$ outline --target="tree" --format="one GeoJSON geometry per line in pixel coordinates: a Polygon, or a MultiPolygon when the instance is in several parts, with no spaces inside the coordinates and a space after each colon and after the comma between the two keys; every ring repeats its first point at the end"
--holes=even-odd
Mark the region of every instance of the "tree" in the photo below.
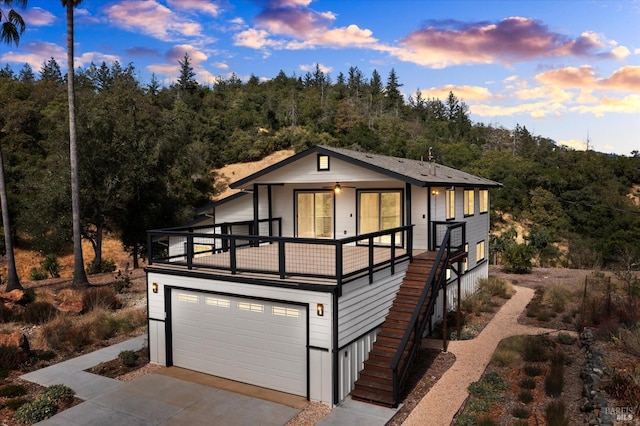
{"type": "Polygon", "coordinates": [[[185,53],[182,61],[178,61],[180,65],[180,74],[178,78],[178,85],[181,90],[191,92],[197,87],[197,82],[195,79],[195,73],[192,66],[188,53],[185,53]]]}
{"type": "Polygon", "coordinates": [[[55,59],[52,56],[48,61],[43,63],[40,72],[40,79],[46,81],[58,83],[64,82],[60,67],[55,59]]]}
{"type": "Polygon", "coordinates": [[[61,0],[66,9],[67,27],[67,84],[69,119],[69,144],[71,172],[72,219],[73,225],[74,272],[73,279],[73,286],[80,287],[89,285],[84,267],[82,248],[82,242],[80,216],[80,199],[78,169],[77,142],[75,107],[74,64],[74,27],[73,8],[81,3],[83,0],[61,0]]]}
{"type": "MultiPolygon", "coordinates": [[[[5,178],[4,163],[1,150],[0,151],[0,207],[2,211],[2,219],[3,223],[8,273],[6,291],[10,291],[16,289],[22,289],[17,273],[14,254],[9,212],[5,178]]],[[[25,24],[22,18],[14,9],[10,9],[6,14],[0,8],[0,22],[2,22],[2,27],[0,31],[0,40],[5,43],[18,45],[20,36],[25,30],[25,24]]],[[[16,0],[15,3],[22,8],[26,8],[27,0],[16,0]]],[[[13,5],[13,0],[1,0],[0,3],[9,6],[13,5]]]]}

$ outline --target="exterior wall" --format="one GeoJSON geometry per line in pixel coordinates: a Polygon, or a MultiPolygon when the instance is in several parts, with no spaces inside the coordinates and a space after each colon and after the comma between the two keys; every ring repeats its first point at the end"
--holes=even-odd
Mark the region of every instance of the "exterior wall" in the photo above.
{"type": "MultiPolygon", "coordinates": [[[[461,284],[461,295],[462,299],[475,291],[477,287],[477,283],[480,278],[488,278],[488,263],[486,261],[469,270],[464,274],[462,275],[461,284]]],[[[456,308],[457,302],[457,278],[455,278],[455,274],[451,274],[454,278],[447,284],[447,309],[452,310],[456,308]]],[[[432,318],[432,324],[434,324],[438,321],[442,320],[443,316],[442,303],[443,305],[443,297],[442,290],[440,290],[432,318]]]]}
{"type": "Polygon", "coordinates": [[[364,367],[364,362],[366,361],[376,339],[379,327],[341,349],[338,353],[339,366],[338,367],[339,380],[338,389],[339,400],[341,401],[345,399],[349,393],[353,390],[355,382],[359,378],[359,373],[364,367]]]}
{"type": "Polygon", "coordinates": [[[248,284],[210,279],[168,275],[156,272],[148,272],[148,286],[149,326],[151,362],[165,366],[167,361],[166,345],[164,340],[170,325],[166,320],[168,316],[165,312],[165,294],[168,287],[176,287],[253,298],[261,298],[285,302],[307,304],[309,315],[309,345],[310,375],[309,379],[310,397],[311,401],[319,401],[332,405],[332,370],[331,366],[332,340],[332,322],[333,314],[331,293],[307,291],[254,284],[248,284]],[[324,307],[324,316],[320,317],[316,312],[317,303],[322,303],[324,307]],[[158,292],[153,294],[152,289],[153,282],[158,284],[158,292]]]}

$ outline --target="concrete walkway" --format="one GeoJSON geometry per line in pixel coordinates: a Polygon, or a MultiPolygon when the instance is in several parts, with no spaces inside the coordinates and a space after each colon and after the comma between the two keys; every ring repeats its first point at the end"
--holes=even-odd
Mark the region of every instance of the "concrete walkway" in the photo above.
{"type": "MultiPolygon", "coordinates": [[[[448,350],[455,355],[456,359],[452,367],[448,369],[414,409],[403,424],[408,426],[439,425],[448,426],[468,396],[467,388],[473,381],[478,381],[489,363],[492,355],[500,341],[508,336],[521,335],[554,334],[559,331],[546,328],[532,327],[516,323],[518,318],[534,295],[534,290],[529,288],[514,286],[516,293],[505,303],[479,335],[474,340],[453,341],[449,342],[448,350]]],[[[441,345],[441,341],[437,341],[437,345],[441,345]]]]}

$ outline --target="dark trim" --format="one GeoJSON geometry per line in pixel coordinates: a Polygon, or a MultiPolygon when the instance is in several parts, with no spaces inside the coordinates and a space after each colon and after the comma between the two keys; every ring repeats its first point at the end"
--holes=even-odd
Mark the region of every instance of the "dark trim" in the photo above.
{"type": "Polygon", "coordinates": [[[164,319],[160,319],[149,317],[148,316],[148,320],[153,320],[153,321],[165,323],[167,321],[164,319]]]}
{"type": "Polygon", "coordinates": [[[487,256],[486,254],[487,250],[486,251],[487,240],[485,239],[483,239],[476,242],[475,253],[475,259],[476,265],[486,260],[487,256]],[[484,246],[483,254],[483,258],[479,260],[477,260],[477,247],[479,243],[480,243],[483,242],[485,247],[484,246]]]}
{"type": "Polygon", "coordinates": [[[253,186],[253,221],[254,231],[257,236],[259,233],[259,188],[258,184],[254,183],[253,186]]]}
{"type": "Polygon", "coordinates": [[[145,274],[146,290],[146,311],[148,316],[147,321],[147,359],[151,360],[151,352],[150,348],[151,346],[149,342],[151,342],[150,323],[151,319],[152,320],[149,316],[150,309],[149,308],[149,276],[146,272],[145,274]]]}
{"type": "MultiPolygon", "coordinates": [[[[179,286],[164,285],[165,305],[168,299],[169,303],[166,308],[169,315],[171,311],[171,298],[173,290],[184,291],[188,291],[200,293],[254,300],[305,307],[306,311],[306,336],[305,340],[306,356],[306,399],[310,401],[310,357],[309,353],[310,349],[309,341],[310,327],[310,312],[309,303],[291,301],[289,300],[260,297],[249,296],[241,294],[216,291],[212,290],[205,290],[179,286]]],[[[174,345],[170,345],[171,350],[167,354],[167,360],[170,352],[172,360],[173,356],[172,351],[174,345]]],[[[170,320],[169,323],[168,331],[172,329],[172,324],[170,320]]]]}
{"type": "Polygon", "coordinates": [[[165,326],[165,352],[166,366],[173,366],[173,353],[172,349],[173,345],[172,324],[172,315],[171,290],[170,286],[163,285],[164,297],[165,315],[166,319],[165,326]]]}
{"type": "MultiPolygon", "coordinates": [[[[404,219],[405,221],[405,190],[402,188],[356,188],[356,217],[355,236],[363,235],[360,231],[360,212],[361,208],[360,197],[362,193],[375,193],[380,194],[384,192],[393,193],[399,193],[401,202],[400,211],[401,224],[397,227],[401,227],[405,226],[404,219]]],[[[399,246],[404,248],[404,239],[402,240],[399,246]]],[[[386,231],[382,229],[372,232],[386,231]]],[[[388,246],[380,244],[381,247],[386,247],[388,246]]],[[[406,222],[410,224],[412,222],[406,222]]],[[[380,203],[379,210],[381,207],[380,203]]]]}
{"type": "Polygon", "coordinates": [[[405,223],[409,224],[413,223],[412,218],[412,199],[411,184],[407,182],[405,185],[405,193],[404,191],[405,200],[404,204],[406,216],[405,223]]]}
{"type": "Polygon", "coordinates": [[[333,405],[337,405],[339,402],[339,383],[340,378],[338,340],[339,327],[338,326],[338,296],[335,292],[332,296],[332,321],[333,325],[332,336],[332,355],[333,360],[332,364],[333,388],[333,405]]]}
{"type": "Polygon", "coordinates": [[[330,161],[331,157],[328,155],[319,153],[318,155],[317,153],[317,171],[320,172],[326,172],[330,171],[330,161]],[[326,157],[327,159],[327,167],[325,168],[321,168],[321,157],[326,157]]]}
{"type": "Polygon", "coordinates": [[[432,238],[430,234],[432,230],[431,221],[432,223],[432,197],[435,197],[432,193],[434,187],[428,185],[427,190],[427,248],[430,252],[434,250],[432,240],[432,238]]]}
{"type": "MultiPolygon", "coordinates": [[[[272,208],[272,185],[268,185],[267,187],[268,209],[268,215],[269,225],[268,234],[269,236],[273,236],[273,232],[272,221],[273,217],[272,208]]],[[[257,229],[255,233],[259,234],[259,229],[257,229]]]]}
{"type": "Polygon", "coordinates": [[[217,275],[213,273],[204,273],[186,269],[182,270],[177,270],[165,268],[157,268],[152,266],[144,268],[146,272],[175,276],[189,277],[210,280],[216,280],[230,282],[234,282],[240,284],[250,284],[271,287],[285,288],[310,291],[314,291],[326,293],[334,292],[338,285],[322,284],[311,284],[303,282],[290,282],[274,281],[267,279],[246,278],[235,275],[231,276],[227,275],[217,275]]]}
{"type": "Polygon", "coordinates": [[[315,346],[308,345],[310,346],[308,346],[310,350],[315,350],[324,352],[328,352],[331,351],[327,348],[324,348],[315,346]]]}

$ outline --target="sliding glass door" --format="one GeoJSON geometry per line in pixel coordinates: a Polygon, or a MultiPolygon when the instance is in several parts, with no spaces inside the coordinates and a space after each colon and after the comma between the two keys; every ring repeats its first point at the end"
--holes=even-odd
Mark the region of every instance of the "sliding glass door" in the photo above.
{"type": "MultiPolygon", "coordinates": [[[[394,190],[392,191],[361,191],[358,193],[359,199],[358,230],[358,234],[364,234],[393,228],[402,226],[402,202],[401,191],[394,190]]],[[[391,239],[390,234],[376,238],[375,242],[379,244],[391,244],[391,239]]],[[[397,234],[395,240],[396,245],[402,245],[401,234],[397,234]]]]}
{"type": "Polygon", "coordinates": [[[323,191],[319,192],[296,192],[296,236],[300,238],[334,238],[333,226],[334,220],[334,196],[333,191],[323,191]]]}

